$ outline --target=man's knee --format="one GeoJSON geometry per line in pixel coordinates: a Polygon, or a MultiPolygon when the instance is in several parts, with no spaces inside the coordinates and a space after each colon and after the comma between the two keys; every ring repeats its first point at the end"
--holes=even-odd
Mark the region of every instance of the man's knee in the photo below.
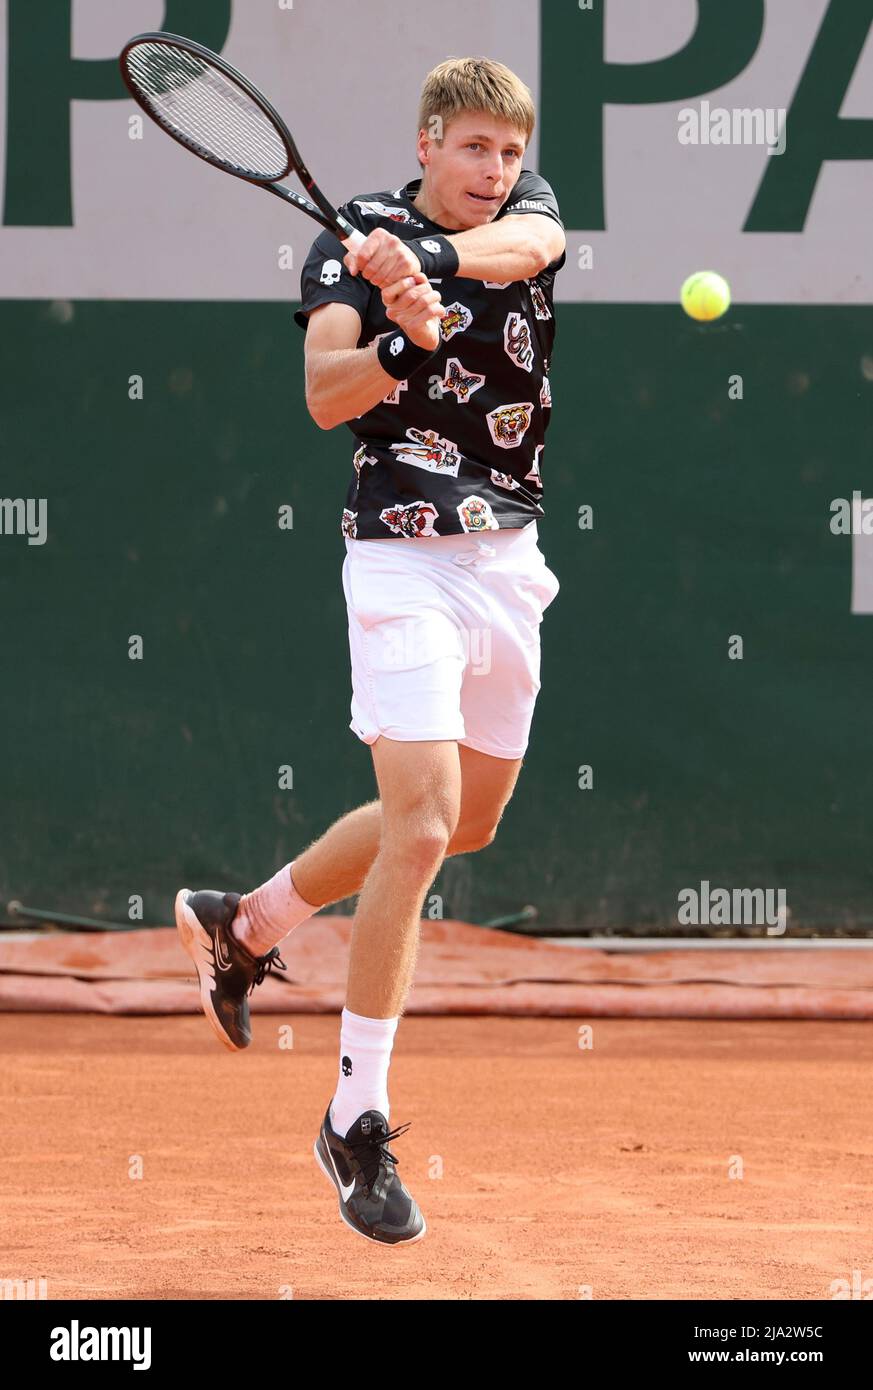
{"type": "Polygon", "coordinates": [[[406,826],[399,826],[387,833],[383,827],[380,853],[407,866],[413,871],[419,871],[426,874],[434,870],[446,855],[451,839],[451,830],[441,819],[425,824],[412,823],[406,826]]]}
{"type": "Polygon", "coordinates": [[[457,829],[450,842],[447,853],[452,855],[476,852],[493,843],[498,829],[495,823],[485,827],[464,827],[462,823],[457,829]]]}

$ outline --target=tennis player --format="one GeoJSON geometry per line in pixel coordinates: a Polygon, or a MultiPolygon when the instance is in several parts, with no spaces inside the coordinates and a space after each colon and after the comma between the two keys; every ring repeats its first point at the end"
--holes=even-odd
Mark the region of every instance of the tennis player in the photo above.
{"type": "Polygon", "coordinates": [[[277,944],[322,907],[357,894],[336,1086],[315,1146],[316,1159],[337,1190],[341,1217],[354,1231],[383,1244],[409,1243],[425,1235],[425,1218],[399,1176],[390,1144],[409,1127],[389,1129],[388,1073],[393,1041],[412,981],[424,898],[445,857],[479,850],[490,844],[519,774],[540,686],[540,623],[559,586],[538,545],[544,439],[551,411],[549,369],[554,337],[553,281],[567,254],[555,192],[523,162],[536,117],[530,91],[509,68],[486,58],[461,58],[440,63],[424,80],[418,115],[417,154],[422,176],[398,188],[359,195],[339,209],[367,238],[355,253],[326,230],[316,238],[302,271],[299,323],[305,330],[306,401],[312,418],[324,430],[346,423],[352,432],[351,476],[341,520],[352,679],[351,729],[371,750],[380,798],[348,813],[266,883],[249,894],[181,890],[175,905],[180,934],[199,971],[203,1009],[220,1039],[233,1050],[250,1044],[248,996],[272,968],[285,969],[277,944]]]}

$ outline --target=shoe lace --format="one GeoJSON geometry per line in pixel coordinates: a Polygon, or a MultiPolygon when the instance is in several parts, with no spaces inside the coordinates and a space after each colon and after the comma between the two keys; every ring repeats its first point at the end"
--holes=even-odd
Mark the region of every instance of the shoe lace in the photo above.
{"type": "Polygon", "coordinates": [[[403,1134],[410,1128],[411,1122],[408,1122],[383,1135],[373,1135],[350,1145],[360,1165],[368,1193],[372,1189],[382,1164],[389,1162],[395,1166],[398,1161],[396,1156],[391,1153],[388,1144],[403,1134]]]}
{"type": "Polygon", "coordinates": [[[274,967],[287,972],[287,965],[282,961],[278,947],[274,947],[271,951],[264,956],[257,958],[257,968],[249,992],[262,983],[267,973],[271,973],[274,967]]]}

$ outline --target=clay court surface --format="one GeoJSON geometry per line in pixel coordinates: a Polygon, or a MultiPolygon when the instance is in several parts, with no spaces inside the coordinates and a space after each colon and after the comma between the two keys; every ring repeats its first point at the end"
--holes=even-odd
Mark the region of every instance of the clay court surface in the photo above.
{"type": "Polygon", "coordinates": [[[336,1076],[338,1018],[321,1014],[255,1016],[255,1044],[243,1055],[223,1051],[200,1016],[147,1018],[20,1014],[0,1016],[0,1278],[47,1278],[49,1299],[578,1299],[588,1285],[595,1299],[830,1299],[833,1279],[873,1276],[873,1031],[865,1022],[594,1019],[592,1049],[577,1046],[583,1019],[407,1016],[400,1025],[391,1071],[392,1125],[413,1124],[392,1148],[429,1224],[425,1239],[402,1250],[372,1246],[340,1222],[334,1192],[315,1164],[311,1148],[336,1076]],[[744,1177],[728,1178],[732,1155],[742,1159],[744,1177]],[[135,1155],[142,1158],[142,1180],[128,1176],[135,1155]],[[278,1046],[289,1025],[294,1047],[278,1046]]]}

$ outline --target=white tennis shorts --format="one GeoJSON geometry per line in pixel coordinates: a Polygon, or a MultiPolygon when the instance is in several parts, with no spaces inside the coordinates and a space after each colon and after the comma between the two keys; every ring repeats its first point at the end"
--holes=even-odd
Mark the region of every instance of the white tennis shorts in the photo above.
{"type": "Polygon", "coordinates": [[[352,682],[351,729],[365,744],[374,744],[381,734],[398,741],[453,740],[492,756],[510,759],[522,757],[527,747],[535,702],[540,689],[540,626],[544,612],[561,587],[538,546],[536,520],[523,528],[414,539],[347,540],[342,575],[348,614],[352,682]]]}

